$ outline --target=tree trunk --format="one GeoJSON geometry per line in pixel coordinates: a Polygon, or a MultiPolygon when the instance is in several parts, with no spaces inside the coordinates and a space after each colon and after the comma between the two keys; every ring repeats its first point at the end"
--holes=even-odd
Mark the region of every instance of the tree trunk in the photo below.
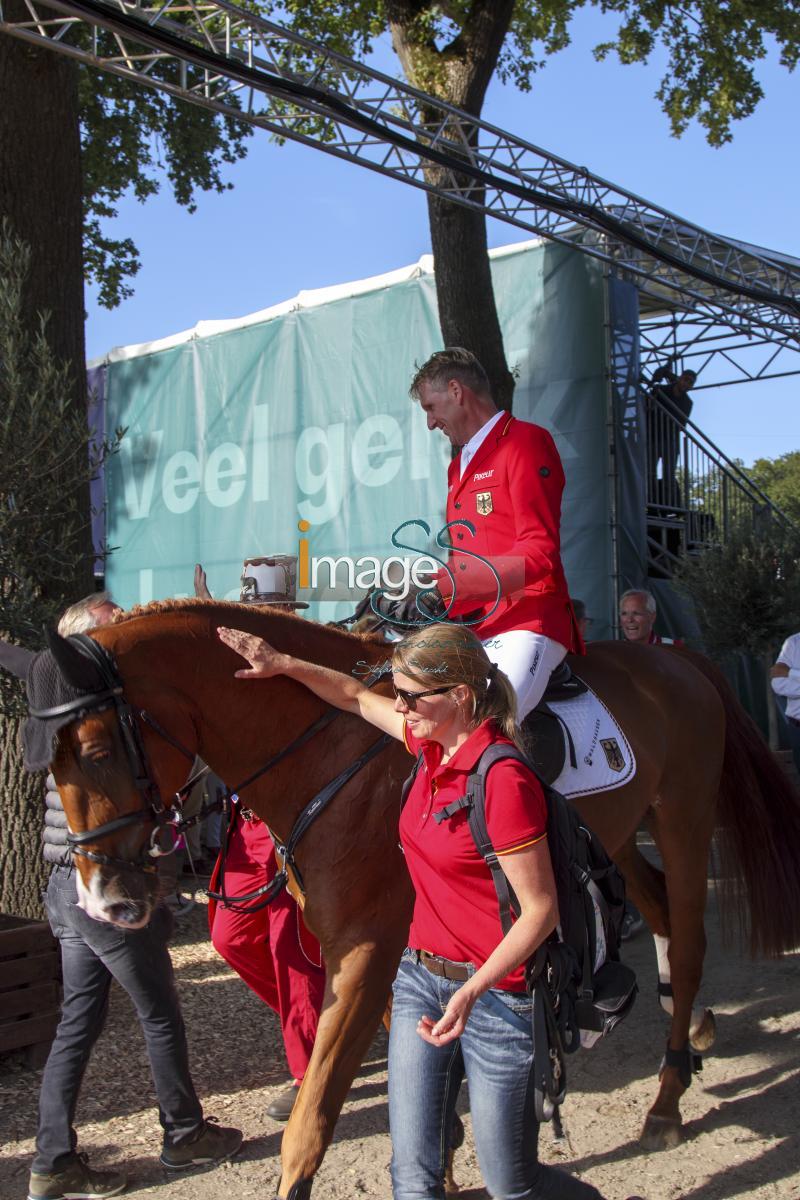
{"type": "Polygon", "coordinates": [[[445,346],[459,345],[471,350],[481,362],[490,380],[493,396],[498,406],[511,410],[514,390],[514,379],[507,365],[492,283],[487,243],[486,222],[483,214],[452,203],[433,194],[428,194],[428,205],[440,326],[445,346]]]}
{"type": "MultiPolygon", "coordinates": [[[[34,329],[40,312],[49,311],[48,339],[55,355],[72,366],[71,384],[75,401],[86,408],[82,232],[82,187],[78,109],[77,68],[72,61],[46,49],[37,49],[4,34],[0,39],[0,218],[9,217],[13,232],[30,246],[32,259],[25,301],[26,319],[34,329]]],[[[26,10],[20,0],[7,0],[7,11],[12,19],[26,10]]]]}
{"type": "MultiPolygon", "coordinates": [[[[445,346],[460,345],[474,352],[488,374],[496,404],[510,411],[515,381],[507,365],[491,279],[485,215],[429,193],[427,197],[440,327],[445,346]]],[[[484,98],[512,20],[515,0],[473,0],[452,43],[439,48],[430,36],[419,10],[426,7],[406,0],[389,0],[386,9],[393,45],[408,80],[413,85],[477,118],[481,114],[484,98]]],[[[434,185],[448,173],[442,168],[431,165],[425,169],[426,180],[434,185]]],[[[422,107],[419,116],[433,129],[439,125],[437,114],[422,107]]]]}
{"type": "MultiPolygon", "coordinates": [[[[40,313],[49,312],[48,340],[56,356],[70,367],[70,399],[82,413],[86,411],[82,230],[82,193],[76,64],[48,50],[34,48],[7,35],[0,35],[0,219],[9,218],[12,233],[24,240],[31,250],[31,268],[25,295],[25,322],[32,330],[38,327],[40,313]]],[[[41,918],[40,893],[45,874],[41,851],[44,806],[42,775],[26,775],[19,746],[19,720],[0,718],[0,793],[2,797],[0,839],[3,868],[0,889],[0,910],[41,918]]],[[[81,597],[92,589],[91,530],[86,531],[85,568],[78,579],[54,579],[52,563],[36,562],[34,571],[45,595],[81,597]]],[[[26,10],[19,0],[6,0],[6,10],[12,19],[26,10]]],[[[78,499],[84,512],[89,512],[88,486],[78,499]]],[[[51,436],[60,436],[56,421],[51,436]]]]}
{"type": "Polygon", "coordinates": [[[34,919],[43,919],[41,895],[49,870],[42,857],[42,840],[44,805],[44,777],[43,773],[29,774],[23,768],[19,735],[20,721],[0,716],[0,793],[2,800],[0,811],[0,854],[3,866],[0,876],[0,912],[11,913],[34,919]]]}

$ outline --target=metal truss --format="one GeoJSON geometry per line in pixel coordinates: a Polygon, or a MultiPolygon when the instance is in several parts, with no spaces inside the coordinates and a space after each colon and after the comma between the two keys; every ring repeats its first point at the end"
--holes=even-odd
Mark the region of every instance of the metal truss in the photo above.
{"type": "Polygon", "coordinates": [[[716,317],[701,313],[674,310],[653,318],[640,320],[640,363],[643,375],[649,379],[659,367],[672,363],[683,369],[692,369],[699,375],[693,391],[786,377],[800,374],[800,345],[780,339],[767,337],[761,329],[745,331],[720,323],[716,317]]]}
{"type": "Polygon", "coordinates": [[[11,16],[0,1],[0,30],[169,94],[366,167],[541,236],[570,245],[606,263],[668,306],[688,310],[710,325],[724,326],[742,337],[800,347],[800,264],[718,237],[586,171],[371,68],[337,54],[222,0],[169,0],[149,8],[117,0],[27,0],[25,17],[11,16]]]}

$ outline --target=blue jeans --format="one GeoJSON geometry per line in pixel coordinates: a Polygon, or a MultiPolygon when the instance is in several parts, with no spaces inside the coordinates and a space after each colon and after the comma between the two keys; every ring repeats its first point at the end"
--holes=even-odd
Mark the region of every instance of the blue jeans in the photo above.
{"type": "Polygon", "coordinates": [[[130,933],[87,916],[77,905],[76,877],[71,867],[53,867],[44,899],[51,927],[60,944],[63,975],[62,1015],[43,1074],[39,1105],[39,1121],[33,1170],[42,1174],[63,1171],[75,1156],[77,1137],[73,1124],[79,1091],[90,1053],[105,1023],[111,979],[115,978],[130,996],[142,1027],[157,1095],[165,1144],[176,1144],[195,1133],[203,1125],[203,1113],[190,1076],[186,1038],[167,942],[173,921],[166,907],[160,904],[147,927],[130,933]]]}
{"type": "Polygon", "coordinates": [[[492,989],[475,1004],[461,1038],[442,1047],[429,1046],[415,1030],[421,1015],[439,1019],[460,983],[433,976],[408,949],[403,955],[394,984],[389,1051],[389,1109],[392,1144],[391,1174],[394,1200],[445,1200],[444,1176],[451,1125],[459,1089],[464,1076],[468,1079],[474,1139],[485,1187],[496,1200],[602,1200],[599,1191],[564,1172],[540,1163],[537,1156],[538,1128],[534,1113],[531,1002],[527,995],[492,989]]]}

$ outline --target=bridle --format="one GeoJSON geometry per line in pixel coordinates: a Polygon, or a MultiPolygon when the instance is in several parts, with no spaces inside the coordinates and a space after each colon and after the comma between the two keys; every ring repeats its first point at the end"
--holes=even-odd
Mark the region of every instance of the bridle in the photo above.
{"type": "Polygon", "coordinates": [[[130,771],[142,802],[141,807],[81,833],[68,832],[66,840],[73,854],[85,857],[96,863],[152,874],[158,871],[153,859],[176,848],[178,830],[173,835],[173,847],[164,852],[157,846],[161,830],[168,825],[176,825],[171,812],[164,804],[158,786],[153,777],[141,734],[139,719],[149,724],[193,763],[195,755],[171,737],[145,710],[135,708],[125,699],[122,681],[113,656],[95,640],[83,634],[70,636],[69,640],[97,669],[103,686],[95,692],[91,692],[59,705],[43,709],[30,708],[30,716],[44,720],[67,715],[74,721],[114,708],[130,771]],[[117,858],[86,849],[86,845],[111,835],[125,828],[150,821],[156,823],[153,833],[139,860],[117,858]]]}
{"type": "MultiPolygon", "coordinates": [[[[131,774],[142,799],[142,806],[83,833],[67,832],[67,842],[73,855],[80,855],[100,864],[153,875],[158,869],[152,860],[177,850],[181,833],[211,811],[224,805],[289,755],[303,746],[341,714],[337,709],[327,711],[302,733],[233,789],[227,789],[221,798],[193,818],[182,818],[182,800],[205,770],[193,776],[177,792],[169,808],[164,804],[158,785],[154,779],[141,734],[139,722],[143,722],[193,763],[195,755],[170,734],[146,710],[133,707],[125,698],[123,684],[113,655],[92,638],[81,634],[68,639],[98,670],[102,688],[51,708],[28,710],[33,718],[46,719],[69,714],[74,721],[114,707],[131,774]],[[138,860],[118,858],[86,849],[86,845],[134,825],[153,821],[155,827],[138,860]],[[166,827],[172,830],[172,845],[165,851],[159,845],[160,834],[166,827]]],[[[357,759],[343,770],[307,803],[296,819],[285,845],[275,844],[283,866],[266,887],[246,896],[228,897],[223,888],[221,894],[208,893],[215,899],[238,902],[261,901],[246,911],[253,911],[271,902],[288,882],[290,868],[303,891],[303,881],[294,859],[294,850],[311,825],[345,783],[391,742],[389,735],[384,734],[357,759]]],[[[368,686],[378,682],[380,675],[375,673],[368,686]]]]}

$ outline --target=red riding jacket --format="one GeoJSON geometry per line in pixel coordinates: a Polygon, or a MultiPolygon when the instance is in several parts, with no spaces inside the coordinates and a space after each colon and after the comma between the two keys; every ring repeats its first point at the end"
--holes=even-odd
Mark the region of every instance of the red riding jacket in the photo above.
{"type": "Polygon", "coordinates": [[[479,616],[472,627],[482,640],[510,630],[528,629],[558,641],[574,653],[585,652],[571,605],[560,555],[561,499],[565,481],[561,461],[552,437],[543,427],[508,416],[494,424],[460,479],[460,455],[451,462],[448,472],[447,522],[468,521],[475,529],[474,536],[466,526],[453,525],[447,532],[454,548],[447,561],[455,581],[455,591],[446,570],[439,571],[436,583],[446,602],[454,595],[450,617],[479,616]]]}

